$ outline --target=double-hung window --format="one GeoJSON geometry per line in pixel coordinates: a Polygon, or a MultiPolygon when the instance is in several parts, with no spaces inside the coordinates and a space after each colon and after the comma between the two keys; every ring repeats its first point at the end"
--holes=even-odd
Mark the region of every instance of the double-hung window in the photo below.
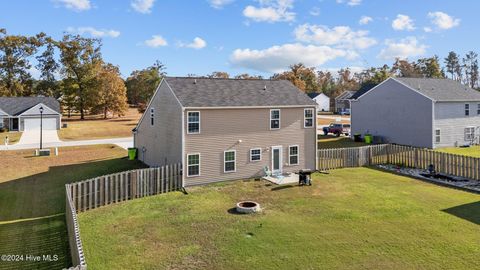
{"type": "Polygon", "coordinates": [[[298,165],[299,163],[299,147],[296,145],[292,145],[294,146],[289,146],[289,165],[298,165]]]}
{"type": "Polygon", "coordinates": [[[150,121],[152,127],[154,124],[154,120],[155,112],[154,108],[151,108],[150,111],[150,121]]]}
{"type": "Polygon", "coordinates": [[[464,140],[469,142],[474,140],[475,136],[475,127],[466,127],[464,130],[464,140]]]}
{"type": "Polygon", "coordinates": [[[469,104],[465,104],[465,116],[469,116],[470,114],[470,105],[469,104]]]}
{"type": "Polygon", "coordinates": [[[250,149],[250,161],[260,161],[261,159],[261,148],[253,148],[255,149],[250,149]]]}
{"type": "Polygon", "coordinates": [[[187,176],[199,176],[200,174],[200,154],[196,153],[194,154],[188,154],[187,157],[187,176]]]}
{"type": "Polygon", "coordinates": [[[441,131],[440,129],[436,129],[435,132],[435,143],[440,143],[441,141],[441,131]]]}
{"type": "Polygon", "coordinates": [[[306,108],[308,109],[304,109],[304,128],[314,127],[314,109],[312,108],[306,108]]]}
{"type": "Polygon", "coordinates": [[[188,128],[187,133],[190,134],[196,134],[200,133],[200,112],[198,111],[190,111],[192,112],[188,112],[187,117],[188,115],[187,124],[188,128]]]}
{"type": "Polygon", "coordinates": [[[224,171],[225,173],[230,172],[235,172],[236,170],[236,151],[234,150],[229,150],[224,152],[224,171]]]}
{"type": "Polygon", "coordinates": [[[480,104],[477,104],[477,115],[480,115],[480,104]]]}
{"type": "Polygon", "coordinates": [[[278,109],[274,109],[270,110],[270,129],[280,129],[280,110],[278,109]]]}

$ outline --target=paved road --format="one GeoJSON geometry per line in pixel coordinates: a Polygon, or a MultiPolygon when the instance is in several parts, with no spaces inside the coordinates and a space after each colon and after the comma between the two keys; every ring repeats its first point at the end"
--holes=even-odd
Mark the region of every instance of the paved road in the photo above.
{"type": "MultiPolygon", "coordinates": [[[[96,145],[103,144],[114,144],[126,149],[129,147],[133,147],[133,137],[126,137],[124,138],[117,138],[105,139],[91,140],[69,141],[47,142],[43,144],[44,149],[45,148],[57,147],[76,146],[96,145]]],[[[16,150],[31,149],[35,149],[39,148],[38,138],[36,143],[21,144],[20,142],[16,144],[12,145],[4,146],[6,145],[0,145],[0,150],[16,150]]]]}

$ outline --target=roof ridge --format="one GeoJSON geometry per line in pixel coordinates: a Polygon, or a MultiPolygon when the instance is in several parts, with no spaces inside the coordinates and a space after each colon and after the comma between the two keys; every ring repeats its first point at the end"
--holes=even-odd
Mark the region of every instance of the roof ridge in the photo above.
{"type": "Polygon", "coordinates": [[[254,81],[285,81],[285,79],[275,79],[269,78],[267,79],[263,78],[259,79],[253,78],[213,78],[198,76],[194,76],[190,77],[186,76],[165,76],[165,78],[187,79],[196,79],[215,80],[232,80],[249,81],[247,80],[254,81]]]}

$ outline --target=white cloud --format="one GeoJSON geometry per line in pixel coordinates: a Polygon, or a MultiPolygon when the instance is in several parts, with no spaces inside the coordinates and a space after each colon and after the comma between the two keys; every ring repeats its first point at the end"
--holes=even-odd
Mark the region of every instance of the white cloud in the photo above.
{"type": "Polygon", "coordinates": [[[179,45],[180,47],[184,47],[196,49],[201,49],[207,46],[207,45],[206,41],[199,37],[195,37],[191,43],[185,44],[180,42],[179,45]]]}
{"type": "Polygon", "coordinates": [[[423,28],[424,32],[429,33],[433,31],[431,27],[425,27],[423,28]]]}
{"type": "Polygon", "coordinates": [[[208,1],[213,8],[220,9],[224,7],[224,6],[229,4],[233,2],[235,0],[208,0],[208,1]]]}
{"type": "Polygon", "coordinates": [[[392,25],[392,27],[393,29],[398,31],[403,30],[411,31],[415,30],[414,22],[413,21],[409,16],[401,14],[398,14],[395,20],[393,20],[392,25]]]}
{"type": "Polygon", "coordinates": [[[362,2],[362,0],[336,0],[337,3],[341,4],[345,3],[350,6],[357,6],[361,4],[362,2]]]}
{"type": "Polygon", "coordinates": [[[168,44],[167,42],[162,36],[158,35],[153,35],[151,39],[145,41],[144,44],[147,46],[154,48],[162,47],[163,46],[167,46],[168,44]]]}
{"type": "Polygon", "coordinates": [[[360,26],[361,25],[365,25],[373,21],[373,18],[368,16],[362,16],[359,21],[360,26]]]}
{"type": "Polygon", "coordinates": [[[297,41],[319,44],[317,45],[335,45],[341,48],[358,49],[365,49],[374,45],[377,43],[375,39],[368,36],[369,32],[367,31],[353,31],[349,26],[337,26],[329,29],[328,26],[304,24],[297,27],[294,32],[297,41]]]}
{"type": "Polygon", "coordinates": [[[132,0],[130,6],[136,11],[144,14],[151,13],[151,10],[153,7],[155,0],[132,0]]]}
{"type": "Polygon", "coordinates": [[[52,1],[58,5],[63,5],[65,8],[77,11],[81,11],[88,10],[92,7],[91,6],[90,0],[54,0],[52,1]]]}
{"type": "Polygon", "coordinates": [[[315,16],[319,16],[320,14],[320,8],[316,7],[314,7],[310,10],[309,14],[310,12],[310,15],[315,16]]]}
{"type": "Polygon", "coordinates": [[[243,11],[243,15],[248,18],[254,21],[259,22],[271,22],[269,23],[284,21],[294,21],[296,13],[290,11],[293,7],[293,0],[259,0],[260,7],[255,7],[250,5],[246,7],[243,11]]]}
{"type": "Polygon", "coordinates": [[[460,23],[460,19],[456,18],[453,17],[443,12],[438,11],[436,12],[432,12],[428,13],[428,17],[432,19],[432,23],[437,27],[440,29],[445,30],[450,29],[459,25],[460,23]]]}
{"type": "Polygon", "coordinates": [[[120,32],[116,30],[101,29],[97,29],[93,27],[80,27],[76,28],[72,27],[67,27],[67,32],[83,35],[86,34],[90,35],[95,38],[108,37],[117,38],[120,34],[120,32]]]}
{"type": "Polygon", "coordinates": [[[423,44],[420,44],[418,40],[414,37],[406,37],[408,38],[402,39],[398,42],[391,40],[386,40],[385,43],[387,46],[386,48],[382,49],[378,57],[385,60],[391,60],[397,58],[401,58],[403,59],[411,57],[415,57],[420,56],[425,54],[427,46],[423,44]]]}
{"type": "Polygon", "coordinates": [[[290,65],[301,62],[307,66],[315,66],[317,67],[327,62],[335,59],[341,57],[352,59],[358,56],[353,52],[345,50],[332,48],[327,46],[303,45],[298,43],[287,44],[276,46],[261,50],[247,49],[236,49],[232,54],[229,61],[235,66],[251,69],[263,72],[280,72],[287,69],[290,65]]]}

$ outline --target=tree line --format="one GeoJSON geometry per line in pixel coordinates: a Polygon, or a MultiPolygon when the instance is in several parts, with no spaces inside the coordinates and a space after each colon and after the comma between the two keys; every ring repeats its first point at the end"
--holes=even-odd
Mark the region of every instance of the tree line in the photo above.
{"type": "Polygon", "coordinates": [[[65,34],[61,40],[55,40],[42,32],[33,36],[9,35],[3,27],[0,31],[0,96],[16,97],[21,96],[51,96],[61,101],[62,106],[69,116],[72,111],[80,112],[80,118],[84,119],[86,114],[103,114],[105,118],[110,115],[122,116],[128,108],[125,83],[121,77],[118,67],[104,61],[101,54],[101,40],[74,35],[65,34]],[[31,74],[32,69],[36,69],[39,73],[39,78],[33,78],[31,74]],[[32,65],[32,59],[36,59],[36,66],[32,65]]]}

